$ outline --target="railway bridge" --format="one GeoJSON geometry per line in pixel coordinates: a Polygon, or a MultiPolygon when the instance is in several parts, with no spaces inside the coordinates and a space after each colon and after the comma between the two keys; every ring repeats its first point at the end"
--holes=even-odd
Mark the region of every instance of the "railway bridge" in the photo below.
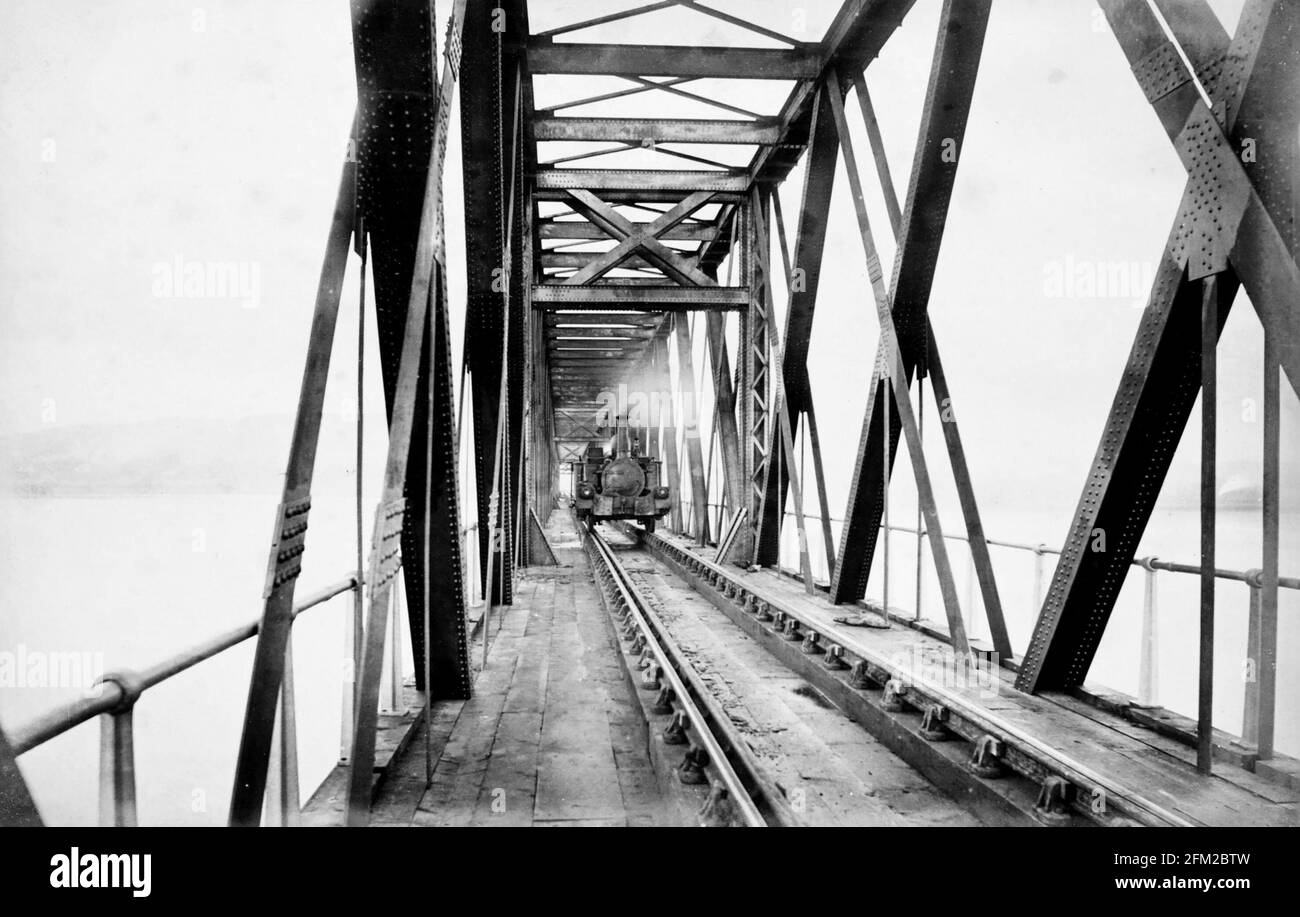
{"type": "MultiPolygon", "coordinates": [[[[1149,128],[1163,131],[1187,176],[1151,278],[1133,335],[1064,539],[1020,545],[985,530],[980,511],[1000,497],[977,486],[967,449],[998,434],[965,426],[961,380],[946,375],[944,358],[964,348],[929,309],[989,34],[998,25],[992,0],[940,0],[909,170],[893,170],[867,78],[893,36],[924,4],[906,0],[844,0],[801,34],[731,3],[665,0],[564,17],[528,0],[352,0],[357,106],[326,241],[292,438],[257,620],[146,671],[108,673],[102,693],[6,728],[0,748],[0,813],[13,822],[40,820],[22,777],[23,754],[92,718],[102,728],[101,817],[109,825],[137,821],[132,711],[154,685],[247,639],[256,643],[229,803],[229,824],[853,824],[1196,825],[1300,823],[1300,767],[1275,742],[1275,724],[1296,710],[1279,688],[1279,595],[1300,585],[1279,568],[1282,406],[1300,383],[1300,292],[1295,205],[1300,164],[1300,3],[1248,0],[1231,34],[1204,0],[1100,0],[1094,20],[1128,65],[1149,128]],[[306,596],[296,585],[312,555],[313,475],[332,359],[346,272],[360,272],[362,321],[377,324],[388,442],[380,504],[357,508],[357,566],[340,584],[306,596]],[[1238,299],[1264,337],[1259,563],[1241,571],[1215,563],[1218,336],[1238,299]],[[320,787],[298,787],[291,635],[295,618],[336,596],[349,596],[340,762],[320,787]],[[653,530],[618,519],[591,526],[574,516],[575,469],[622,417],[662,470],[672,507],[653,530]],[[850,296],[879,329],[856,350],[871,370],[866,392],[813,391],[809,352],[820,298],[850,296]],[[1191,564],[1138,555],[1183,432],[1200,448],[1200,555],[1191,564]],[[1199,578],[1199,606],[1182,609],[1198,651],[1182,661],[1195,697],[1182,713],[1160,706],[1152,636],[1156,579],[1199,578]],[[1125,582],[1147,585],[1135,695],[1094,685],[1090,673],[1125,582]],[[1215,651],[1228,629],[1246,620],[1249,672],[1240,719],[1216,723],[1215,651]],[[860,287],[825,290],[833,200],[846,204],[860,287]],[[845,398],[865,404],[852,456],[827,457],[816,409],[845,398]],[[1037,572],[1031,596],[1010,587],[995,555],[1019,553],[1037,572]],[[664,13],[697,24],[689,43],[646,43],[664,13]],[[827,485],[832,458],[851,469],[846,492],[827,485]],[[899,486],[915,494],[915,517],[898,509],[899,486]],[[463,200],[464,224],[446,220],[448,198],[463,200]],[[1018,603],[1032,626],[1011,623],[1018,603]]],[[[1032,437],[1035,420],[1008,409],[1005,422],[1032,437]]],[[[1015,364],[1012,346],[988,358],[1015,364]]]]}

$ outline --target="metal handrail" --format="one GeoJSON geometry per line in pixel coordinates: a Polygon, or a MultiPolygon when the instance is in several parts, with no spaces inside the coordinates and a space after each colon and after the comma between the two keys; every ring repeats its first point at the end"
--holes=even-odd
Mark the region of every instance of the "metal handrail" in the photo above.
{"type": "MultiPolygon", "coordinates": [[[[261,630],[259,619],[209,639],[141,671],[116,670],[101,677],[96,696],[79,698],[55,707],[9,733],[14,754],[18,756],[102,714],[115,712],[129,701],[133,702],[146,690],[255,636],[261,630]]],[[[294,618],[340,594],[357,589],[362,585],[362,579],[355,574],[307,597],[292,610],[294,618]]]]}
{"type": "MultiPolygon", "coordinates": [[[[1160,570],[1200,576],[1201,568],[1195,565],[1163,561],[1154,556],[1133,559],[1129,564],[1149,570],[1160,570]]],[[[1214,576],[1219,579],[1242,582],[1255,587],[1262,585],[1262,571],[1255,569],[1241,571],[1222,568],[1215,568],[1214,576]]],[[[1061,551],[1042,543],[1034,545],[985,537],[985,542],[989,545],[1030,552],[1039,555],[1049,554],[1059,556],[1061,551]]],[[[1300,590],[1300,577],[1278,577],[1279,588],[1300,590]]],[[[926,535],[927,530],[900,525],[890,524],[889,530],[904,533],[926,535]]],[[[969,543],[969,538],[963,534],[944,532],[944,539],[969,543]]],[[[804,512],[804,519],[822,521],[820,514],[804,512]]],[[[722,509],[722,504],[711,502],[706,505],[711,509],[722,509]]],[[[837,517],[830,517],[829,522],[843,524],[844,520],[837,517]]],[[[783,514],[787,518],[793,518],[794,514],[788,510],[783,514]]]]}

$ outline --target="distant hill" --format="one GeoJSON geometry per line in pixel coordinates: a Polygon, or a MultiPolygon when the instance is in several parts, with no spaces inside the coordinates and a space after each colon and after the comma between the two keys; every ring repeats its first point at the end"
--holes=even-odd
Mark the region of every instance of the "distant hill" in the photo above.
{"type": "MultiPolygon", "coordinates": [[[[0,436],[0,492],[22,496],[68,496],[186,494],[273,494],[280,490],[294,420],[288,415],[257,415],[237,420],[181,419],[119,424],[56,425],[32,432],[0,436]]],[[[1060,490],[1061,482],[1050,467],[1024,468],[1008,461],[976,480],[978,498],[1014,506],[1060,490]]],[[[1260,505],[1261,472],[1257,458],[1247,460],[1223,455],[1219,464],[1220,508],[1245,509],[1260,505]]],[[[318,452],[318,472],[341,473],[353,467],[355,442],[351,422],[327,414],[318,452]]],[[[1193,509],[1199,505],[1199,487],[1194,471],[1166,481],[1159,505],[1168,509],[1193,509]]],[[[1282,505],[1285,510],[1300,509],[1300,461],[1284,447],[1282,459],[1282,505]]],[[[368,436],[384,437],[381,429],[367,422],[368,436]]],[[[1229,439],[1226,451],[1243,446],[1229,439]]]]}
{"type": "MultiPolygon", "coordinates": [[[[71,425],[0,437],[0,490],[22,496],[62,496],[203,493],[275,493],[280,487],[292,431],[292,418],[286,415],[261,415],[232,421],[193,419],[152,421],[114,425],[71,425]]],[[[345,423],[326,423],[319,453],[320,462],[334,464],[352,455],[351,434],[345,423]]]]}

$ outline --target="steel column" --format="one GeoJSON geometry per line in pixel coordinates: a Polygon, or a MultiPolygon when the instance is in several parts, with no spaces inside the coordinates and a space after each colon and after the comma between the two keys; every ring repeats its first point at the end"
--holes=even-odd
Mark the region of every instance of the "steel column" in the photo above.
{"type": "Polygon", "coordinates": [[[682,398],[683,412],[682,424],[692,489],[692,501],[695,507],[693,536],[699,545],[707,544],[710,536],[707,506],[708,498],[699,429],[699,399],[696,391],[693,364],[693,344],[689,328],[683,315],[672,316],[678,362],[678,388],[682,398]]]}
{"type": "MultiPolygon", "coordinates": [[[[1268,2],[1251,2],[1243,11],[1236,35],[1229,44],[1221,28],[1200,29],[1187,52],[1216,108],[1212,114],[1147,4],[1122,0],[1103,0],[1101,5],[1156,114],[1189,169],[1189,181],[1091,471],[1016,684],[1026,692],[1081,684],[1088,670],[1200,388],[1201,289],[1194,281],[1215,272],[1220,332],[1242,277],[1264,328],[1279,341],[1279,360],[1294,388],[1300,378],[1300,275],[1296,268],[1293,205],[1296,177],[1295,129],[1300,119],[1300,70],[1293,65],[1294,18],[1268,2]],[[1246,138],[1254,139],[1271,158],[1246,163],[1235,152],[1246,138]],[[1098,532],[1105,538],[1105,550],[1096,550],[1098,532]],[[1201,218],[1206,212],[1215,214],[1213,226],[1201,218]]],[[[1185,8],[1169,7],[1174,34],[1190,35],[1189,22],[1207,23],[1200,3],[1185,8]]]]}
{"type": "MultiPolygon", "coordinates": [[[[899,335],[891,313],[889,293],[885,289],[882,273],[868,218],[860,177],[845,116],[837,79],[832,72],[828,80],[827,92],[843,153],[880,328],[882,372],[888,385],[883,386],[882,398],[888,398],[896,408],[912,464],[918,495],[926,517],[926,528],[942,595],[953,649],[964,658],[969,649],[954,580],[925,458],[923,452],[907,386],[907,377],[899,335]]],[[[887,435],[881,444],[881,451],[894,455],[892,435],[887,435]]],[[[882,461],[881,474],[887,481],[890,470],[882,461]]],[[[882,481],[882,496],[886,502],[888,495],[882,481]]],[[[841,568],[847,559],[841,551],[841,568]]]]}
{"type": "Polygon", "coordinates": [[[356,172],[352,162],[343,167],[319,282],[302,383],[280,505],[277,510],[268,565],[262,619],[257,640],[236,767],[229,819],[231,826],[257,826],[260,822],[277,705],[284,672],[285,651],[292,622],[293,596],[311,504],[310,489],[323,412],[326,385],[342,285],[355,218],[356,172]]]}
{"type": "MultiPolygon", "coordinates": [[[[807,359],[813,319],[820,279],[830,201],[839,154],[838,141],[827,98],[828,88],[823,85],[813,105],[810,142],[790,276],[786,277],[789,295],[785,320],[783,370],[786,389],[774,395],[776,412],[784,411],[787,401],[792,435],[798,432],[799,415],[805,411],[809,402],[807,359]]],[[[756,544],[754,563],[765,566],[775,565],[779,551],[780,527],[784,515],[788,478],[783,472],[765,476],[757,503],[763,514],[756,522],[756,544]]]]}
{"type": "MultiPolygon", "coordinates": [[[[509,604],[513,597],[512,552],[500,548],[514,544],[514,509],[518,483],[514,479],[522,444],[523,290],[525,279],[521,270],[523,233],[516,233],[509,248],[504,235],[505,214],[514,213],[516,226],[531,226],[529,215],[523,211],[523,181],[517,182],[514,198],[507,199],[508,176],[515,163],[510,162],[517,72],[528,30],[525,4],[517,0],[495,4],[470,4],[466,10],[461,69],[472,76],[462,87],[460,102],[466,244],[466,305],[465,351],[471,376],[480,558],[499,553],[490,566],[498,573],[490,587],[493,604],[509,604]],[[493,460],[503,373],[507,377],[506,440],[500,523],[502,538],[495,544],[487,525],[493,475],[493,460]],[[507,297],[512,311],[507,353],[503,361],[501,348],[507,297]],[[494,30],[495,9],[504,10],[505,34],[494,30]]],[[[486,593],[487,562],[481,568],[486,593]]],[[[522,143],[515,155],[522,161],[522,143]]]]}
{"type": "MultiPolygon", "coordinates": [[[[943,7],[901,225],[890,290],[890,312],[897,327],[905,375],[896,381],[906,391],[925,344],[929,298],[960,156],[990,10],[989,0],[956,3],[948,0],[943,7]]],[[[884,435],[880,412],[876,411],[878,380],[872,380],[845,517],[830,595],[834,602],[852,602],[864,596],[880,529],[885,469],[881,469],[884,435]]],[[[897,425],[890,430],[889,440],[899,442],[897,425]]],[[[897,449],[889,450],[891,470],[897,449]]],[[[891,410],[896,425],[902,414],[891,410]]]]}

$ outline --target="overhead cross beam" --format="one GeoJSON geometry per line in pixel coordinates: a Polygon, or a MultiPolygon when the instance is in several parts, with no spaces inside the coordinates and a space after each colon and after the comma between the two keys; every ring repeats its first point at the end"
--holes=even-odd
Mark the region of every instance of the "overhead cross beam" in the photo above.
{"type": "Polygon", "coordinates": [[[616,246],[598,257],[564,281],[566,285],[583,285],[591,283],[638,252],[680,284],[714,286],[711,279],[692,265],[678,252],[663,244],[657,236],[676,225],[710,201],[712,194],[704,191],[690,193],[670,210],[651,222],[642,224],[632,222],[588,190],[574,189],[569,192],[574,200],[574,207],[618,242],[616,246]]]}

